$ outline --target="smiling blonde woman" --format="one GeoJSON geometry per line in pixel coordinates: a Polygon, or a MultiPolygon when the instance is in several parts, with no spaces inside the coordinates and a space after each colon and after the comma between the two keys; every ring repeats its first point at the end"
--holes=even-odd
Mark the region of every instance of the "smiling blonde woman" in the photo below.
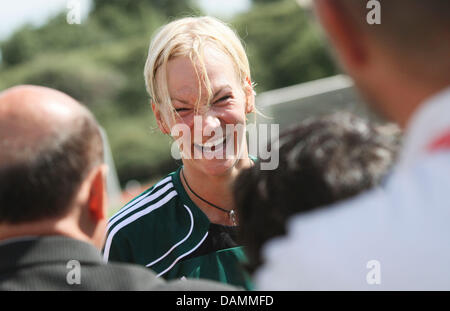
{"type": "Polygon", "coordinates": [[[181,135],[172,129],[182,125],[191,135],[184,136],[180,148],[183,165],[130,202],[111,218],[104,251],[105,260],[139,263],[153,270],[166,279],[185,278],[206,278],[251,289],[252,285],[241,264],[246,261],[242,248],[236,241],[238,220],[235,216],[231,185],[240,171],[253,165],[255,159],[248,155],[246,136],[227,131],[228,127],[245,129],[247,114],[254,111],[254,96],[248,60],[240,39],[226,24],[212,17],[189,17],[174,21],[161,28],[151,42],[144,73],[147,89],[151,97],[151,105],[160,130],[178,141],[181,135]],[[194,134],[194,126],[201,129],[200,137],[194,134]],[[195,153],[201,157],[190,157],[195,153]]]}

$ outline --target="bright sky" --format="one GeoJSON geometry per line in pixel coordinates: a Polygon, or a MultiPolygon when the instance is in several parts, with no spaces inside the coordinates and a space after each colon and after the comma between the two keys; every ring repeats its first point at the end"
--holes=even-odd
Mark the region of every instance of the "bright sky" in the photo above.
{"type": "Polygon", "coordinates": [[[198,2],[203,9],[204,9],[207,14],[214,15],[220,17],[228,17],[236,13],[240,12],[245,11],[250,8],[251,4],[251,0],[198,0],[198,2]]]}
{"type": "MultiPolygon", "coordinates": [[[[0,40],[6,39],[11,34],[18,28],[26,23],[30,23],[34,25],[41,25],[50,17],[64,10],[69,11],[68,6],[71,1],[79,3],[82,18],[88,15],[91,4],[91,0],[0,0],[0,40]]],[[[244,11],[250,7],[250,0],[197,0],[207,14],[215,15],[221,17],[228,17],[237,12],[244,11]]]]}
{"type": "MultiPolygon", "coordinates": [[[[35,25],[42,25],[50,17],[64,10],[68,10],[67,6],[70,0],[0,0],[0,40],[7,38],[15,30],[21,26],[28,23],[35,25]]],[[[88,12],[89,12],[91,0],[76,0],[80,5],[81,16],[87,16],[88,12]]]]}

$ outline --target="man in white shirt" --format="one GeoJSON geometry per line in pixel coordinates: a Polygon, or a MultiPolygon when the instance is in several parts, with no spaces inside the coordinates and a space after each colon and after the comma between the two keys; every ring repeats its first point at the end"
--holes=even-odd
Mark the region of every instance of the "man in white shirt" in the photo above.
{"type": "Polygon", "coordinates": [[[316,11],[336,51],[341,64],[354,79],[359,90],[376,109],[405,129],[405,142],[398,164],[382,189],[375,189],[355,199],[313,212],[291,217],[287,236],[268,242],[264,250],[265,264],[256,274],[256,287],[261,290],[450,290],[450,59],[450,2],[437,0],[362,1],[358,0],[315,0],[316,11]],[[368,14],[379,14],[380,24],[369,24],[368,14]],[[372,6],[374,2],[379,4],[380,11],[371,11],[372,6]]]}

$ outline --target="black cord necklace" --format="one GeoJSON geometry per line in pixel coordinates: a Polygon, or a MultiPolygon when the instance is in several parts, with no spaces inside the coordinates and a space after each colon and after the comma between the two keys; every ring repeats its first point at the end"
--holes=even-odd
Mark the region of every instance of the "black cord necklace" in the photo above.
{"type": "Polygon", "coordinates": [[[234,210],[235,209],[228,210],[218,206],[206,200],[200,196],[195,192],[192,189],[189,185],[184,175],[184,171],[182,167],[181,172],[181,174],[183,178],[186,185],[192,194],[193,194],[199,199],[213,207],[219,210],[228,214],[233,226],[236,226],[237,224],[236,214],[234,210]]]}

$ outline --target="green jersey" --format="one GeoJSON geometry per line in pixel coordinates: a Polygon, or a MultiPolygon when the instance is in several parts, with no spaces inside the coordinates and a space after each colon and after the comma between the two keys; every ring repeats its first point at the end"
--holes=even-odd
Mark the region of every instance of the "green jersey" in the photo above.
{"type": "Polygon", "coordinates": [[[180,178],[181,167],[132,200],[111,218],[108,225],[108,232],[104,249],[104,261],[116,261],[140,264],[149,268],[156,272],[158,276],[168,279],[187,278],[204,278],[243,287],[249,290],[253,288],[249,276],[241,266],[247,261],[241,245],[236,244],[236,228],[212,224],[204,213],[192,201],[182,185],[180,178]]]}

